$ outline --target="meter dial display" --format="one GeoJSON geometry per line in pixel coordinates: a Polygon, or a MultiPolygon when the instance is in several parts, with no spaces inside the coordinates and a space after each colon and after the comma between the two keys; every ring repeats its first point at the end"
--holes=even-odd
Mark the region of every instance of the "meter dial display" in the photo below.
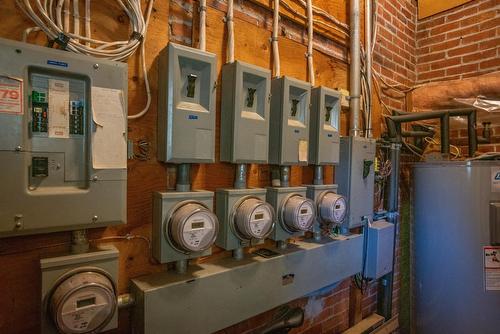
{"type": "Polygon", "coordinates": [[[270,234],[274,225],[274,210],[271,205],[257,198],[247,198],[241,203],[236,210],[234,220],[235,227],[238,233],[244,239],[264,239],[270,234]]]}
{"type": "Polygon", "coordinates": [[[54,322],[59,332],[68,334],[87,333],[96,333],[109,323],[116,309],[116,293],[113,283],[107,275],[96,271],[83,271],[70,276],[57,285],[49,301],[50,312],[54,322]]]}
{"type": "Polygon", "coordinates": [[[320,198],[319,205],[319,211],[321,220],[327,223],[341,224],[345,218],[347,211],[347,202],[344,196],[332,192],[328,192],[320,198]]]}
{"type": "Polygon", "coordinates": [[[216,215],[203,205],[199,203],[187,203],[178,208],[171,216],[169,233],[171,239],[180,250],[188,252],[199,252],[204,251],[212,246],[215,241],[218,231],[219,223],[216,215]]]}
{"type": "Polygon", "coordinates": [[[304,197],[300,195],[295,195],[288,198],[285,203],[283,207],[283,221],[286,226],[290,229],[294,231],[308,231],[311,227],[314,221],[315,213],[315,209],[314,204],[311,200],[304,197]]]}

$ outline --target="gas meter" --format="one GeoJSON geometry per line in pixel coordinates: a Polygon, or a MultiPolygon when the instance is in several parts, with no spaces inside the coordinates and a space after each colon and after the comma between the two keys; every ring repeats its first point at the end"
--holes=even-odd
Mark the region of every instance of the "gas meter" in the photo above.
{"type": "Polygon", "coordinates": [[[59,331],[63,333],[73,334],[82,333],[92,333],[97,332],[105,326],[111,319],[116,309],[116,291],[113,282],[108,274],[98,268],[88,268],[74,273],[66,277],[57,284],[51,296],[49,308],[54,323],[59,331]]]}
{"type": "Polygon", "coordinates": [[[271,205],[257,198],[249,198],[242,201],[241,203],[235,211],[234,218],[234,223],[237,234],[243,239],[264,239],[272,230],[274,223],[274,210],[271,205]]]}
{"type": "Polygon", "coordinates": [[[180,203],[171,216],[170,222],[166,227],[166,231],[167,237],[173,245],[182,252],[201,252],[206,250],[212,246],[216,239],[218,228],[218,219],[207,207],[200,203],[196,202],[180,203]]]}
{"type": "Polygon", "coordinates": [[[347,203],[345,197],[336,193],[328,191],[321,194],[318,200],[318,205],[319,217],[322,222],[329,223],[340,224],[344,219],[346,215],[347,211],[347,203]]]}

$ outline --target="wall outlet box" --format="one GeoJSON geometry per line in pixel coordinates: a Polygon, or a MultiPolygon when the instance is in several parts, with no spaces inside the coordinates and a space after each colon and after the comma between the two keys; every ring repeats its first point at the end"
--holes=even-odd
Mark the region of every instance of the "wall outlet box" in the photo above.
{"type": "Polygon", "coordinates": [[[159,54],[158,119],[158,160],[173,163],[210,163],[215,161],[216,88],[216,81],[217,77],[216,68],[217,62],[216,55],[211,53],[173,43],[169,43],[167,47],[159,54]]]}
{"type": "Polygon", "coordinates": [[[271,84],[271,113],[270,124],[269,147],[269,164],[282,165],[307,165],[308,163],[310,112],[310,97],[311,85],[306,82],[284,76],[279,78],[272,79],[271,84]]]}
{"type": "Polygon", "coordinates": [[[339,160],[340,130],[340,103],[341,96],[339,92],[325,87],[316,87],[311,90],[310,134],[309,149],[309,164],[318,165],[327,165],[338,164],[339,160]]]}
{"type": "Polygon", "coordinates": [[[377,279],[392,271],[393,257],[394,236],[395,230],[394,225],[384,220],[380,220],[372,223],[368,230],[367,252],[366,259],[366,267],[365,276],[373,279],[377,279]]]}
{"type": "Polygon", "coordinates": [[[371,218],[373,214],[374,176],[374,163],[376,147],[376,140],[372,138],[356,137],[341,137],[340,146],[340,161],[339,165],[336,169],[336,178],[339,186],[338,190],[340,194],[346,197],[349,204],[349,209],[347,215],[347,220],[349,228],[359,227],[363,225],[363,217],[371,218]]]}
{"type": "MultiPolygon", "coordinates": [[[[265,202],[266,200],[266,189],[258,188],[252,189],[216,189],[216,210],[220,225],[219,232],[216,242],[216,245],[227,250],[233,250],[242,247],[250,246],[250,240],[244,240],[240,238],[235,230],[235,225],[233,219],[237,205],[246,199],[252,198],[256,198],[265,202]]],[[[252,246],[263,242],[263,240],[252,239],[252,246]]]]}
{"type": "Polygon", "coordinates": [[[270,70],[241,62],[236,61],[224,65],[222,69],[222,85],[220,155],[221,161],[236,163],[267,163],[268,159],[270,106],[270,90],[271,74],[270,70]]]}
{"type": "Polygon", "coordinates": [[[189,204],[198,204],[211,211],[213,208],[213,202],[214,192],[201,191],[181,192],[155,192],[153,195],[153,216],[152,245],[154,258],[161,263],[165,263],[196,258],[202,256],[206,256],[211,254],[211,248],[201,252],[190,252],[181,250],[175,244],[169,232],[170,231],[171,217],[173,213],[184,205],[189,204]]]}
{"type": "MultiPolygon", "coordinates": [[[[79,272],[88,272],[97,269],[106,274],[110,280],[114,283],[116,290],[118,282],[119,253],[115,246],[107,245],[99,249],[93,250],[80,254],[70,254],[47,258],[40,259],[41,277],[41,308],[42,312],[41,319],[41,333],[46,334],[57,334],[59,332],[55,325],[49,310],[50,299],[54,290],[61,281],[79,272]]],[[[116,306],[112,317],[108,324],[98,332],[100,332],[118,328],[118,310],[116,306]]]]}
{"type": "Polygon", "coordinates": [[[127,64],[85,56],[50,48],[0,39],[0,86],[10,88],[1,94],[10,92],[0,107],[0,159],[1,163],[0,184],[0,237],[92,228],[126,223],[127,177],[126,160],[127,120],[127,64]],[[97,119],[97,115],[111,115],[114,126],[102,131],[96,126],[110,120],[97,119]],[[110,103],[103,108],[103,100],[110,103]]]}

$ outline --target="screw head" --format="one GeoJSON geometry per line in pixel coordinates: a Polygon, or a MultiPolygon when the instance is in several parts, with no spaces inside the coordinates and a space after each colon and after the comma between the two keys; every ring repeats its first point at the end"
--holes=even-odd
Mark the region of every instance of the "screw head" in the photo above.
{"type": "Polygon", "coordinates": [[[15,148],[16,151],[22,151],[22,146],[21,145],[17,145],[15,148]]]}
{"type": "Polygon", "coordinates": [[[15,228],[19,229],[20,228],[22,227],[22,221],[23,215],[21,214],[16,214],[14,217],[15,224],[15,228]]]}
{"type": "Polygon", "coordinates": [[[97,180],[98,182],[98,177],[99,176],[95,175],[92,177],[92,181],[96,182],[97,180]]]}
{"type": "Polygon", "coordinates": [[[99,67],[99,64],[97,63],[96,62],[93,66],[93,67],[96,71],[99,67]]]}
{"type": "Polygon", "coordinates": [[[92,218],[92,222],[94,223],[98,221],[98,216],[96,215],[95,214],[92,218]]]}

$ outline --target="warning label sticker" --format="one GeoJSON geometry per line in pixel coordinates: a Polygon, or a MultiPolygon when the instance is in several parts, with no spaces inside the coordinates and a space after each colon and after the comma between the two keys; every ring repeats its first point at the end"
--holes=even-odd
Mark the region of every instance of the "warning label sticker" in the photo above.
{"type": "Polygon", "coordinates": [[[500,247],[486,246],[484,249],[484,266],[485,286],[485,290],[490,291],[500,291],[500,247]]]}
{"type": "Polygon", "coordinates": [[[500,167],[491,167],[491,191],[494,192],[500,192],[500,167]]]}
{"type": "Polygon", "coordinates": [[[15,78],[4,76],[0,76],[0,113],[17,114],[23,114],[23,86],[22,79],[15,78]]]}

